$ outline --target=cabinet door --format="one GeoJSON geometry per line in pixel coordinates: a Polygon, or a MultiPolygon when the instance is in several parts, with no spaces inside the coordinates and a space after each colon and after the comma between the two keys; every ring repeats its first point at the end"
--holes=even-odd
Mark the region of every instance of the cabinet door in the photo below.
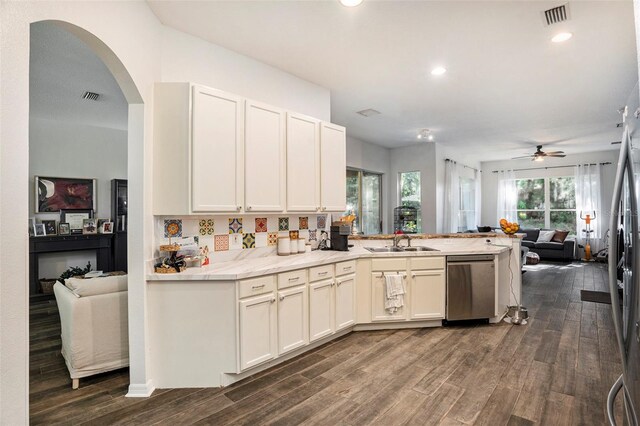
{"type": "Polygon", "coordinates": [[[327,123],[321,123],[321,175],[321,211],[330,211],[343,212],[346,208],[346,133],[343,127],[327,123]]]}
{"type": "Polygon", "coordinates": [[[287,184],[287,211],[316,212],[320,207],[320,146],[319,121],[299,114],[288,113],[287,118],[287,173],[288,177],[287,184]]]}
{"type": "Polygon", "coordinates": [[[412,320],[433,319],[444,319],[445,315],[445,294],[446,290],[445,275],[444,270],[436,271],[413,271],[411,277],[410,283],[411,305],[411,310],[410,317],[412,320]]]}
{"type": "Polygon", "coordinates": [[[244,370],[276,357],[277,353],[277,338],[276,318],[277,312],[275,303],[276,299],[273,293],[268,294],[240,300],[239,305],[240,339],[240,369],[244,370]]]}
{"type": "Polygon", "coordinates": [[[278,353],[281,354],[306,345],[309,341],[308,310],[308,290],[306,286],[301,286],[280,291],[278,291],[278,353]]]}
{"type": "Polygon", "coordinates": [[[372,322],[387,321],[393,321],[406,320],[406,315],[408,298],[406,293],[404,299],[405,306],[398,308],[395,312],[391,313],[385,309],[385,279],[383,274],[379,272],[375,273],[372,273],[372,287],[371,291],[372,299],[372,322]]]}
{"type": "Polygon", "coordinates": [[[285,129],[285,113],[280,109],[252,101],[247,101],[245,116],[245,161],[244,165],[245,173],[245,212],[284,211],[285,197],[285,160],[286,156],[285,129]]]}
{"type": "Polygon", "coordinates": [[[334,329],[333,321],[334,315],[334,279],[314,283],[309,286],[309,317],[310,339],[311,342],[328,335],[332,334],[334,329]]]}
{"type": "Polygon", "coordinates": [[[191,170],[192,212],[226,212],[239,211],[241,207],[243,181],[243,99],[226,93],[194,85],[193,91],[191,170]]]}
{"type": "Polygon", "coordinates": [[[355,324],[356,311],[355,296],[355,274],[336,278],[335,303],[335,329],[338,331],[351,325],[355,324]]]}

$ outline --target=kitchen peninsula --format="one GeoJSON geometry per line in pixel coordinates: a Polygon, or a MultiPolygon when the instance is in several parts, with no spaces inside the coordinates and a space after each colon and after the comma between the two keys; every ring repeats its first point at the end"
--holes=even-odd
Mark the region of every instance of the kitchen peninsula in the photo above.
{"type": "Polygon", "coordinates": [[[463,255],[490,255],[495,271],[495,302],[490,322],[500,321],[509,305],[515,304],[514,294],[520,300],[520,238],[494,234],[412,235],[411,246],[435,249],[430,251],[409,251],[379,252],[374,249],[389,246],[393,236],[356,237],[349,240],[355,246],[346,252],[324,251],[278,257],[271,249],[253,250],[249,256],[244,250],[233,261],[215,262],[203,268],[190,268],[180,274],[151,274],[147,275],[151,365],[157,388],[226,386],[352,331],[397,328],[438,327],[446,320],[447,257],[463,255]],[[384,309],[384,274],[402,275],[406,288],[404,305],[395,311],[384,309]]]}

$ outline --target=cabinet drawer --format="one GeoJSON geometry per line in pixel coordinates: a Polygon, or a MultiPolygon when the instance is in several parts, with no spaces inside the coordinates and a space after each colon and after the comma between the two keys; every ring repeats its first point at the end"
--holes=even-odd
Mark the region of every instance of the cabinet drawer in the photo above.
{"type": "Polygon", "coordinates": [[[406,270],[407,263],[405,258],[387,258],[383,259],[372,259],[372,271],[402,271],[406,270]]]}
{"type": "Polygon", "coordinates": [[[275,290],[276,286],[275,280],[275,276],[270,275],[268,276],[260,277],[252,279],[243,280],[239,282],[239,297],[241,298],[267,293],[275,290]]]}
{"type": "Polygon", "coordinates": [[[333,278],[334,274],[333,269],[333,265],[323,265],[325,266],[314,267],[309,269],[309,281],[311,282],[325,279],[329,278],[333,278]]]}
{"type": "Polygon", "coordinates": [[[422,258],[412,258],[410,262],[411,262],[411,270],[437,269],[445,269],[445,257],[424,257],[422,258]]]}
{"type": "Polygon", "coordinates": [[[279,274],[278,275],[278,288],[281,289],[306,284],[307,282],[307,269],[298,270],[279,274]]]}
{"type": "Polygon", "coordinates": [[[337,263],[335,266],[335,275],[338,276],[353,273],[355,273],[356,269],[356,262],[357,261],[353,260],[352,261],[348,261],[337,263]]]}

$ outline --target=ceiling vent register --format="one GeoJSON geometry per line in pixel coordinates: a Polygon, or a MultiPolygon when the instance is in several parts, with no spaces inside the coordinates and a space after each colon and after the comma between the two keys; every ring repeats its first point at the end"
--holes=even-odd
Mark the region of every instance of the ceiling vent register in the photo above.
{"type": "Polygon", "coordinates": [[[569,8],[567,3],[563,5],[546,10],[543,13],[543,17],[545,25],[548,26],[569,20],[570,16],[569,15],[569,8]]]}
{"type": "Polygon", "coordinates": [[[99,97],[100,99],[100,94],[92,92],[87,91],[83,94],[82,99],[94,101],[98,101],[99,97]]]}
{"type": "Polygon", "coordinates": [[[377,115],[381,114],[380,113],[380,112],[374,109],[364,109],[366,110],[357,111],[357,114],[359,114],[365,117],[369,117],[377,115]]]}

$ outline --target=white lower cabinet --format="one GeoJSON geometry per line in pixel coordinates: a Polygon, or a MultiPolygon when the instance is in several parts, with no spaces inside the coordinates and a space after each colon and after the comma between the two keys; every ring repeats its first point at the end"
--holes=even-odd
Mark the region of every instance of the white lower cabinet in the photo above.
{"type": "Polygon", "coordinates": [[[334,301],[334,286],[335,280],[332,278],[325,280],[316,282],[309,284],[309,335],[311,342],[326,336],[332,334],[334,330],[334,312],[335,308],[334,301]]]}
{"type": "Polygon", "coordinates": [[[385,278],[383,273],[379,272],[374,272],[371,277],[372,289],[371,287],[372,305],[372,322],[389,321],[401,321],[407,319],[406,310],[407,296],[405,293],[405,306],[399,308],[394,312],[387,311],[385,308],[385,278]]]}
{"type": "Polygon", "coordinates": [[[410,319],[415,320],[444,319],[445,315],[445,297],[446,287],[444,270],[419,270],[412,271],[410,280],[409,291],[411,296],[410,301],[410,319]]]}
{"type": "Polygon", "coordinates": [[[309,344],[309,333],[308,310],[309,303],[307,286],[303,285],[278,291],[278,351],[279,355],[309,344]]]}
{"type": "Polygon", "coordinates": [[[354,274],[346,276],[341,276],[336,278],[335,295],[335,330],[338,331],[353,325],[355,324],[356,316],[356,306],[355,293],[356,279],[354,274]]]}
{"type": "Polygon", "coordinates": [[[240,355],[240,370],[244,370],[277,357],[277,320],[276,297],[273,291],[262,295],[239,300],[239,307],[240,355]]]}

